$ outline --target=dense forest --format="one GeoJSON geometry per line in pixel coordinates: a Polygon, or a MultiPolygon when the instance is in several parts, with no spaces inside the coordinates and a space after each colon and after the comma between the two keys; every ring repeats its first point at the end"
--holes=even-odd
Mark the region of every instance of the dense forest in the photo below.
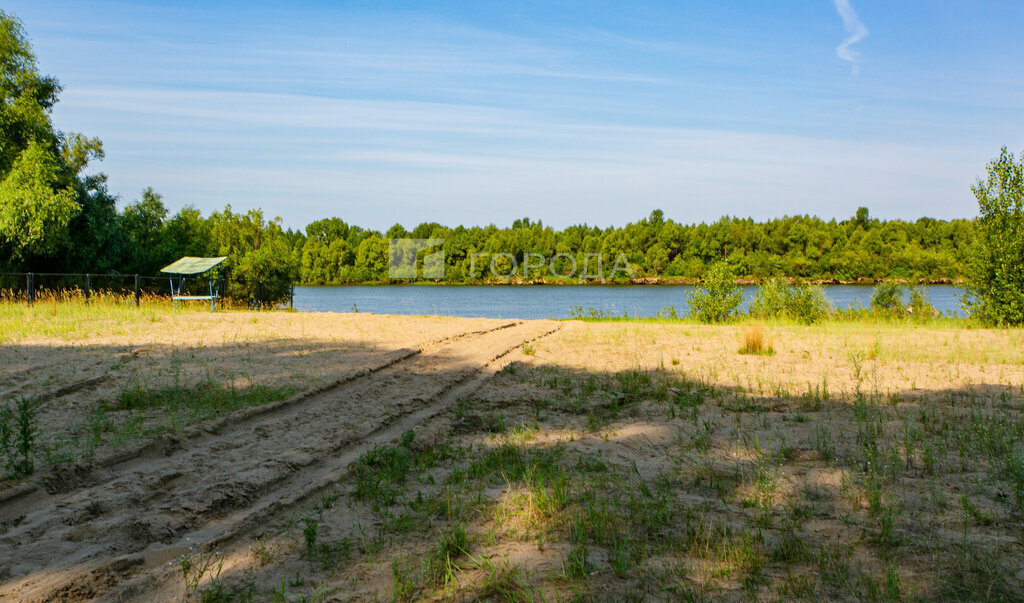
{"type": "Polygon", "coordinates": [[[104,158],[101,140],[55,129],[50,116],[62,88],[56,78],[41,75],[20,21],[0,10],[0,272],[83,272],[155,275],[159,268],[184,255],[229,255],[230,294],[249,295],[254,283],[266,283],[280,293],[293,281],[324,284],[389,282],[389,238],[443,239],[443,269],[435,280],[462,282],[545,280],[576,282],[600,275],[618,280],[653,277],[699,278],[710,264],[724,259],[734,275],[754,279],[782,275],[804,280],[911,279],[955,279],[963,276],[974,229],[973,220],[945,221],[923,218],[913,222],[876,220],[862,207],[850,219],[827,221],[806,215],[762,221],[727,217],[711,224],[687,224],[669,219],[658,209],[636,222],[618,227],[577,225],[558,230],[524,217],[507,227],[421,224],[409,230],[397,224],[384,233],[349,224],[339,218],[317,220],[300,232],[283,228],[280,218],[267,219],[259,209],[236,213],[230,206],[205,216],[191,205],[171,215],[159,194],[149,188],[119,209],[119,200],[108,191],[106,175],[86,171],[90,163],[104,158]]]}
{"type": "Polygon", "coordinates": [[[348,224],[337,217],[309,223],[304,232],[282,228],[280,219],[267,220],[259,210],[237,213],[229,207],[205,217],[193,206],[169,215],[158,193],[148,190],[118,213],[115,198],[97,190],[69,226],[68,235],[52,252],[10,256],[7,270],[104,272],[155,274],[159,268],[184,255],[229,255],[234,270],[256,278],[270,278],[275,274],[306,283],[333,284],[388,281],[389,238],[443,239],[445,282],[466,282],[596,277],[598,255],[603,263],[603,275],[621,280],[631,277],[702,277],[706,265],[724,259],[738,276],[755,279],[782,275],[806,280],[909,279],[954,279],[961,276],[972,235],[972,221],[920,219],[914,222],[873,220],[862,207],[852,219],[837,221],[797,215],[758,223],[751,219],[724,218],[712,224],[681,224],[666,218],[658,209],[642,220],[619,227],[572,226],[557,230],[526,218],[514,222],[510,227],[450,227],[428,222],[409,230],[397,224],[384,233],[348,224]],[[542,266],[526,274],[527,253],[543,258],[542,266]],[[624,258],[629,268],[610,274],[615,260],[624,258]]]}

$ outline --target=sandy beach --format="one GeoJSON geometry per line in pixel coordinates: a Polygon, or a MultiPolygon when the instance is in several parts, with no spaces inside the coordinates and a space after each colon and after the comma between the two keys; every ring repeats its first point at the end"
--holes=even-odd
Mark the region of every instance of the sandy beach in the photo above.
{"type": "Polygon", "coordinates": [[[148,319],[88,315],[73,329],[24,327],[0,346],[0,387],[6,400],[31,396],[38,404],[39,449],[35,475],[0,487],[0,596],[29,600],[129,599],[428,600],[712,597],[729,599],[810,597],[945,598],[972,591],[978,575],[988,575],[995,594],[1020,592],[1024,562],[1019,533],[1024,491],[1020,444],[1024,421],[1024,336],[1019,331],[828,322],[812,327],[764,324],[773,355],[739,354],[745,325],[644,324],[567,321],[514,321],[346,314],[165,312],[148,319]]]}

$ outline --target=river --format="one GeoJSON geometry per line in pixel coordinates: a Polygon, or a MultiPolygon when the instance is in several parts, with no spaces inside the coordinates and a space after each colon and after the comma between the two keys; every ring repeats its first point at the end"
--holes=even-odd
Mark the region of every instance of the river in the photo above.
{"type": "MultiPolygon", "coordinates": [[[[612,315],[651,316],[672,305],[680,316],[687,312],[687,293],[694,287],[689,285],[669,286],[636,285],[630,286],[485,286],[410,285],[406,286],[343,286],[319,287],[299,286],[295,288],[294,305],[296,310],[308,312],[350,312],[354,311],[390,314],[530,319],[543,318],[569,318],[573,307],[591,308],[612,315]]],[[[872,287],[855,285],[826,285],[824,289],[831,305],[845,309],[852,304],[869,307],[872,287]]],[[[930,302],[942,313],[963,316],[960,300],[961,290],[951,285],[929,285],[924,287],[930,302]]],[[[754,295],[757,286],[743,286],[744,309],[754,295]]]]}

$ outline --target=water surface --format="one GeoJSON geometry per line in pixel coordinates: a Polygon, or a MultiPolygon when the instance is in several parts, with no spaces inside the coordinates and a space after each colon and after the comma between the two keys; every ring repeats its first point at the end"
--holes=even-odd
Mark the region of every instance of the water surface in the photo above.
{"type": "MultiPolygon", "coordinates": [[[[615,315],[652,316],[672,305],[680,316],[688,311],[687,294],[693,289],[693,285],[659,286],[413,286],[364,286],[296,287],[294,301],[296,310],[312,312],[349,312],[354,311],[393,314],[525,319],[570,317],[572,308],[580,306],[615,315]]],[[[852,305],[869,306],[872,287],[853,285],[824,285],[827,298],[836,307],[846,308],[852,305]]],[[[924,287],[931,303],[944,314],[963,315],[959,300],[960,290],[950,285],[931,285],[924,287]]],[[[755,294],[757,286],[744,286],[744,308],[755,294]]]]}

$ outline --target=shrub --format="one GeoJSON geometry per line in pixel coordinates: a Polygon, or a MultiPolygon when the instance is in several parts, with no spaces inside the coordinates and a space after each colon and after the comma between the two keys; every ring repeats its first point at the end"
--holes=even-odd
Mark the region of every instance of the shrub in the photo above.
{"type": "Polygon", "coordinates": [[[233,267],[231,280],[228,285],[228,294],[232,297],[251,300],[258,305],[272,305],[289,300],[291,285],[298,279],[299,273],[298,262],[284,240],[277,237],[258,248],[245,253],[233,267]]]}
{"type": "Polygon", "coordinates": [[[905,287],[899,283],[891,282],[881,282],[874,287],[870,304],[872,309],[875,313],[898,317],[903,316],[905,312],[903,296],[905,287]]]}
{"type": "Polygon", "coordinates": [[[780,318],[786,315],[786,307],[789,294],[789,285],[785,280],[779,277],[772,277],[759,286],[751,303],[750,314],[763,318],[780,318]]]}
{"type": "Polygon", "coordinates": [[[806,324],[811,324],[823,318],[828,311],[829,306],[823,288],[817,285],[801,284],[789,289],[786,310],[787,314],[791,319],[800,321],[806,324]]]}
{"type": "Polygon", "coordinates": [[[790,287],[783,278],[773,277],[759,287],[751,304],[750,313],[761,318],[787,318],[809,324],[816,322],[828,313],[828,301],[821,286],[802,284],[790,287]]]}
{"type": "Polygon", "coordinates": [[[918,320],[925,320],[933,317],[938,313],[929,300],[926,293],[922,287],[918,286],[910,287],[910,295],[909,310],[914,318],[918,320]]]}
{"type": "Polygon", "coordinates": [[[709,267],[705,275],[701,286],[695,288],[690,294],[688,300],[690,308],[690,314],[702,322],[724,322],[733,315],[742,302],[742,290],[735,285],[735,277],[731,270],[725,262],[719,262],[709,267]]]}

